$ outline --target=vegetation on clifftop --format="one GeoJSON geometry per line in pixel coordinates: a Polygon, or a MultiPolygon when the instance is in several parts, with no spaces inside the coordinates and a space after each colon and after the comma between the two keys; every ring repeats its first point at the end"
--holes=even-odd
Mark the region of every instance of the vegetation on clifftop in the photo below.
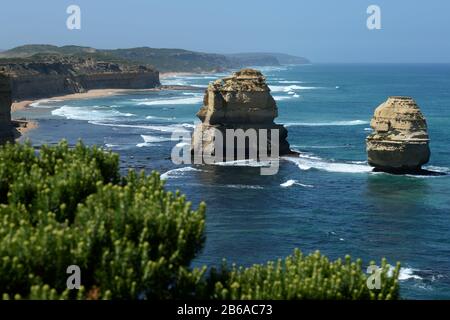
{"type": "Polygon", "coordinates": [[[389,267],[383,261],[380,290],[369,290],[366,284],[367,276],[363,271],[361,261],[352,262],[350,257],[332,262],[319,253],[304,256],[298,251],[286,259],[246,268],[224,265],[217,269],[191,269],[190,263],[202,248],[205,240],[205,204],[201,204],[195,210],[183,195],[166,191],[158,173],[154,172],[148,176],[131,171],[125,176],[120,176],[118,155],[93,147],[86,147],[80,142],[72,149],[64,141],[53,147],[45,146],[38,150],[26,144],[7,145],[0,148],[0,288],[3,299],[162,299],[181,298],[226,299],[398,299],[398,265],[389,277],[389,267]],[[81,290],[69,290],[66,285],[67,269],[71,264],[81,267],[81,290]]]}
{"type": "Polygon", "coordinates": [[[192,51],[181,49],[157,48],[143,47],[123,49],[97,49],[89,47],[75,46],[64,46],[60,47],[51,45],[24,45],[0,53],[0,62],[12,61],[21,62],[25,60],[41,59],[46,56],[74,56],[80,58],[93,58],[97,60],[106,62],[150,65],[155,67],[158,71],[165,72],[211,72],[234,68],[238,68],[255,65],[266,66],[277,66],[283,64],[299,64],[310,63],[307,59],[286,54],[272,53],[254,53],[232,54],[227,55],[192,51]]]}

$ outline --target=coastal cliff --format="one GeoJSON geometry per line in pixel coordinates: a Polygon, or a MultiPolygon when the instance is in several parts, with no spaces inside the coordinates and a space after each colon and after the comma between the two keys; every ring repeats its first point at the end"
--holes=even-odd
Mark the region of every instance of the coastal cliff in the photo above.
{"type": "Polygon", "coordinates": [[[5,61],[0,62],[0,72],[11,78],[11,83],[12,99],[17,100],[32,99],[84,92],[93,89],[145,89],[160,86],[159,77],[159,72],[150,67],[130,64],[97,61],[96,59],[90,58],[64,57],[59,56],[57,57],[47,57],[40,59],[35,57],[31,60],[26,60],[5,61]]]}
{"type": "Polygon", "coordinates": [[[368,161],[371,166],[375,167],[375,170],[396,173],[412,173],[421,171],[421,166],[427,163],[430,158],[429,139],[426,120],[419,107],[413,99],[408,97],[390,97],[387,101],[380,105],[375,111],[374,116],[371,122],[371,126],[374,132],[367,137],[367,143],[368,161]]]}
{"type": "MultiPolygon", "coordinates": [[[[270,93],[270,90],[261,72],[251,69],[243,69],[228,77],[210,83],[205,93],[203,106],[196,115],[203,122],[195,127],[192,142],[192,153],[214,155],[220,152],[223,156],[227,152],[226,148],[230,141],[226,141],[226,130],[231,129],[236,130],[241,128],[244,132],[250,129],[256,129],[258,144],[255,148],[259,150],[263,145],[270,154],[274,145],[278,146],[280,155],[291,153],[287,137],[287,130],[281,125],[275,124],[274,120],[278,115],[277,105],[270,93]],[[223,146],[217,144],[214,136],[218,130],[225,139],[223,146]],[[279,136],[276,138],[271,136],[271,130],[277,131],[279,136]],[[260,129],[266,129],[268,133],[267,137],[262,135],[260,129]],[[221,146],[224,150],[218,150],[221,146]]],[[[252,146],[248,143],[243,146],[236,146],[233,141],[234,153],[239,155],[238,148],[244,149],[242,153],[246,159],[250,158],[252,146]]],[[[242,160],[238,156],[235,160],[242,160]]]]}
{"type": "Polygon", "coordinates": [[[12,141],[14,137],[13,134],[13,125],[12,127],[10,108],[12,103],[11,98],[10,79],[0,74],[0,145],[8,141],[12,141]]]}

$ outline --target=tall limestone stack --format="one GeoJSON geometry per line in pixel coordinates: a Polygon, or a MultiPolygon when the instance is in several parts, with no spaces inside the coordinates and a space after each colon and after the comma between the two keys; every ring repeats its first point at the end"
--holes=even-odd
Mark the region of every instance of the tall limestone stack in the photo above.
{"type": "MultiPolygon", "coordinates": [[[[271,154],[275,142],[278,146],[280,155],[291,153],[287,140],[287,130],[281,125],[275,124],[274,120],[278,115],[277,105],[271,94],[265,79],[261,72],[251,69],[243,69],[230,76],[210,83],[205,93],[203,106],[196,115],[203,122],[197,125],[194,131],[191,147],[192,153],[213,155],[217,154],[217,144],[214,139],[216,129],[222,134],[225,140],[221,155],[225,156],[227,151],[226,129],[242,129],[245,133],[249,129],[256,129],[257,137],[260,142],[256,148],[264,144],[271,154]],[[278,129],[279,137],[277,141],[273,141],[270,131],[272,129],[278,129]],[[267,137],[258,129],[267,129],[267,137]]],[[[250,158],[249,145],[245,145],[245,159],[250,158]]],[[[225,160],[241,160],[237,157],[233,159],[225,160]]],[[[234,152],[238,155],[236,145],[234,152]]]]}
{"type": "Polygon", "coordinates": [[[367,141],[368,163],[378,171],[383,171],[395,173],[412,173],[421,171],[421,166],[427,163],[430,157],[429,139],[426,120],[419,107],[413,99],[408,97],[391,97],[378,107],[371,122],[373,133],[367,137],[367,141]]]}
{"type": "Polygon", "coordinates": [[[0,74],[0,145],[8,141],[12,141],[14,137],[13,132],[13,127],[11,121],[11,103],[12,105],[11,96],[10,81],[9,77],[3,76],[5,75],[0,74]]]}

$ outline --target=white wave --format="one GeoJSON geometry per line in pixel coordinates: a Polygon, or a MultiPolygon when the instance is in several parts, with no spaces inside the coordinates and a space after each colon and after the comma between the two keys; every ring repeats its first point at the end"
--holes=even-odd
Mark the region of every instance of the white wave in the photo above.
{"type": "Polygon", "coordinates": [[[351,163],[356,164],[367,164],[367,161],[351,161],[351,163]]]}
{"type": "Polygon", "coordinates": [[[171,141],[171,139],[167,137],[159,137],[148,135],[141,135],[142,139],[147,143],[155,143],[171,141]]]}
{"type": "Polygon", "coordinates": [[[319,161],[323,159],[321,158],[320,157],[305,153],[301,153],[300,151],[299,157],[302,158],[313,160],[319,160],[319,161]]]}
{"type": "MultiPolygon", "coordinates": [[[[407,267],[401,267],[399,273],[399,277],[397,278],[401,281],[410,280],[408,279],[422,280],[423,278],[416,274],[415,273],[421,270],[407,267]]],[[[390,277],[392,277],[395,267],[391,266],[387,274],[390,277]]]]}
{"type": "Polygon", "coordinates": [[[348,163],[343,163],[333,162],[315,159],[309,156],[302,156],[298,157],[282,157],[286,160],[296,164],[300,170],[306,170],[315,169],[328,172],[345,173],[368,173],[373,171],[373,168],[367,165],[348,163]]]}
{"type": "MultiPolygon", "coordinates": [[[[348,146],[342,145],[337,145],[339,146],[333,145],[328,146],[326,145],[322,145],[318,146],[314,145],[293,145],[290,147],[298,149],[327,149],[344,148],[348,148],[348,146]]],[[[298,152],[300,152],[299,150],[298,152]]]]}
{"type": "Polygon", "coordinates": [[[65,100],[53,99],[43,99],[34,102],[29,105],[31,107],[48,108],[53,108],[57,106],[51,105],[45,105],[49,103],[60,102],[61,102],[65,100]]]}
{"type": "Polygon", "coordinates": [[[162,142],[172,141],[171,140],[171,138],[167,137],[159,137],[148,135],[141,135],[141,136],[144,141],[143,143],[138,143],[136,146],[140,148],[145,147],[153,146],[158,145],[162,142]]]}
{"type": "Polygon", "coordinates": [[[419,270],[408,268],[400,268],[399,277],[398,279],[401,281],[403,280],[407,280],[411,279],[420,280],[423,278],[413,273],[419,270]]]}
{"type": "Polygon", "coordinates": [[[369,127],[368,128],[364,128],[364,131],[373,131],[373,129],[369,127]]]}
{"type": "Polygon", "coordinates": [[[161,105],[182,105],[197,104],[202,102],[203,101],[202,97],[196,96],[195,97],[181,98],[176,98],[156,100],[151,100],[143,101],[136,104],[139,105],[144,105],[148,106],[161,105]]]}
{"type": "Polygon", "coordinates": [[[304,184],[300,183],[296,180],[289,180],[281,184],[280,185],[280,186],[285,188],[290,187],[294,185],[298,185],[303,187],[312,188],[314,187],[311,185],[304,184]]]}
{"type": "Polygon", "coordinates": [[[160,120],[169,121],[174,120],[177,118],[175,117],[165,117],[151,116],[147,116],[144,118],[149,119],[160,120]]]}
{"type": "Polygon", "coordinates": [[[270,90],[273,92],[286,92],[298,90],[310,90],[321,89],[321,87],[305,86],[294,85],[284,86],[273,85],[269,85],[270,90]]]}
{"type": "Polygon", "coordinates": [[[278,83],[285,84],[299,84],[303,83],[302,81],[292,80],[279,80],[278,83]]]}
{"type": "Polygon", "coordinates": [[[106,143],[105,146],[105,147],[109,148],[113,148],[118,147],[120,146],[116,144],[110,144],[106,143]]]}
{"type": "Polygon", "coordinates": [[[282,101],[292,99],[292,96],[273,96],[274,100],[278,101],[282,101]]]}
{"type": "Polygon", "coordinates": [[[191,167],[181,167],[183,168],[178,168],[170,170],[162,174],[161,174],[160,178],[163,180],[166,180],[170,178],[175,178],[179,176],[181,176],[186,172],[191,172],[195,171],[197,172],[201,172],[202,170],[191,167]]]}
{"type": "Polygon", "coordinates": [[[116,127],[128,128],[145,129],[156,131],[166,132],[169,133],[178,132],[181,134],[189,133],[189,131],[184,128],[184,126],[186,124],[174,125],[163,126],[159,125],[138,125],[124,124],[106,123],[98,121],[89,121],[90,124],[103,126],[116,127]]]}
{"type": "Polygon", "coordinates": [[[428,165],[429,166],[424,166],[423,169],[435,172],[444,173],[450,173],[450,168],[446,167],[442,167],[438,166],[428,165]]]}
{"type": "Polygon", "coordinates": [[[284,126],[288,127],[291,126],[351,126],[368,124],[369,122],[368,121],[360,120],[350,120],[348,121],[340,121],[320,122],[302,122],[284,123],[284,126]]]}
{"type": "Polygon", "coordinates": [[[184,95],[195,96],[199,97],[203,97],[203,94],[202,93],[194,92],[183,92],[182,94],[184,95]]]}
{"type": "Polygon", "coordinates": [[[226,188],[244,189],[265,189],[261,186],[257,185],[252,185],[234,184],[229,184],[224,186],[228,187],[226,188]]]}
{"type": "Polygon", "coordinates": [[[90,121],[107,120],[116,120],[122,117],[131,117],[136,115],[129,113],[122,113],[116,110],[109,107],[92,106],[90,107],[77,107],[65,105],[61,107],[52,111],[51,114],[55,116],[65,117],[66,119],[75,120],[86,120],[90,121]]]}
{"type": "MultiPolygon", "coordinates": [[[[252,159],[246,159],[242,160],[238,160],[214,163],[214,165],[221,166],[234,166],[241,167],[245,166],[250,167],[266,167],[271,165],[271,161],[268,160],[262,161],[260,161],[252,159]]],[[[273,159],[272,161],[278,161],[278,159],[273,159]]]]}

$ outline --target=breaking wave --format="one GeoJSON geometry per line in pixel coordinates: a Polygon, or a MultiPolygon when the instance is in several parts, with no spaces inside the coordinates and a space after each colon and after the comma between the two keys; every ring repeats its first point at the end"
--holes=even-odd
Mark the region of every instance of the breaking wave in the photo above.
{"type": "Polygon", "coordinates": [[[138,102],[137,105],[153,106],[156,105],[184,105],[197,104],[202,102],[203,98],[199,96],[193,96],[195,97],[179,98],[164,99],[158,100],[154,100],[146,99],[146,101],[138,102]]]}
{"type": "Polygon", "coordinates": [[[270,90],[273,92],[286,92],[298,90],[310,90],[321,89],[322,87],[307,86],[291,85],[287,86],[269,85],[270,90]]]}
{"type": "Polygon", "coordinates": [[[286,123],[283,125],[287,127],[294,126],[349,126],[364,125],[369,123],[368,121],[360,120],[350,120],[348,121],[340,121],[320,122],[298,122],[286,123]]]}
{"type": "Polygon", "coordinates": [[[278,83],[285,84],[298,84],[303,83],[302,81],[292,80],[281,80],[277,81],[278,83]]]}
{"type": "Polygon", "coordinates": [[[57,106],[52,105],[48,105],[48,103],[61,102],[65,100],[51,99],[42,99],[44,100],[39,100],[34,102],[29,105],[30,107],[47,108],[53,108],[57,106]]]}
{"type": "Polygon", "coordinates": [[[300,183],[296,180],[289,180],[279,185],[284,188],[290,187],[296,185],[302,186],[303,187],[312,188],[315,186],[300,183]]]}
{"type": "Polygon", "coordinates": [[[98,120],[116,120],[119,118],[136,116],[131,113],[123,113],[109,107],[91,106],[93,107],[74,107],[65,105],[61,107],[52,111],[51,114],[55,116],[65,117],[66,119],[75,120],[100,121],[98,120]]]}
{"type": "Polygon", "coordinates": [[[185,134],[183,133],[189,133],[189,131],[185,128],[189,128],[194,127],[194,125],[185,123],[181,124],[163,126],[161,125],[139,125],[125,124],[107,123],[96,121],[89,121],[90,124],[103,126],[116,127],[126,128],[145,129],[169,133],[178,132],[185,134]]]}
{"type": "Polygon", "coordinates": [[[170,170],[162,174],[161,174],[160,178],[163,180],[166,180],[170,178],[176,178],[183,175],[186,172],[194,172],[192,171],[200,172],[204,170],[197,169],[193,167],[181,167],[183,168],[178,168],[170,170]]]}
{"type": "Polygon", "coordinates": [[[293,163],[297,165],[300,170],[309,170],[313,169],[330,172],[343,173],[368,173],[373,171],[373,168],[368,165],[360,164],[348,163],[342,162],[342,163],[327,161],[315,156],[305,155],[302,154],[297,157],[281,157],[284,159],[293,163]]]}

